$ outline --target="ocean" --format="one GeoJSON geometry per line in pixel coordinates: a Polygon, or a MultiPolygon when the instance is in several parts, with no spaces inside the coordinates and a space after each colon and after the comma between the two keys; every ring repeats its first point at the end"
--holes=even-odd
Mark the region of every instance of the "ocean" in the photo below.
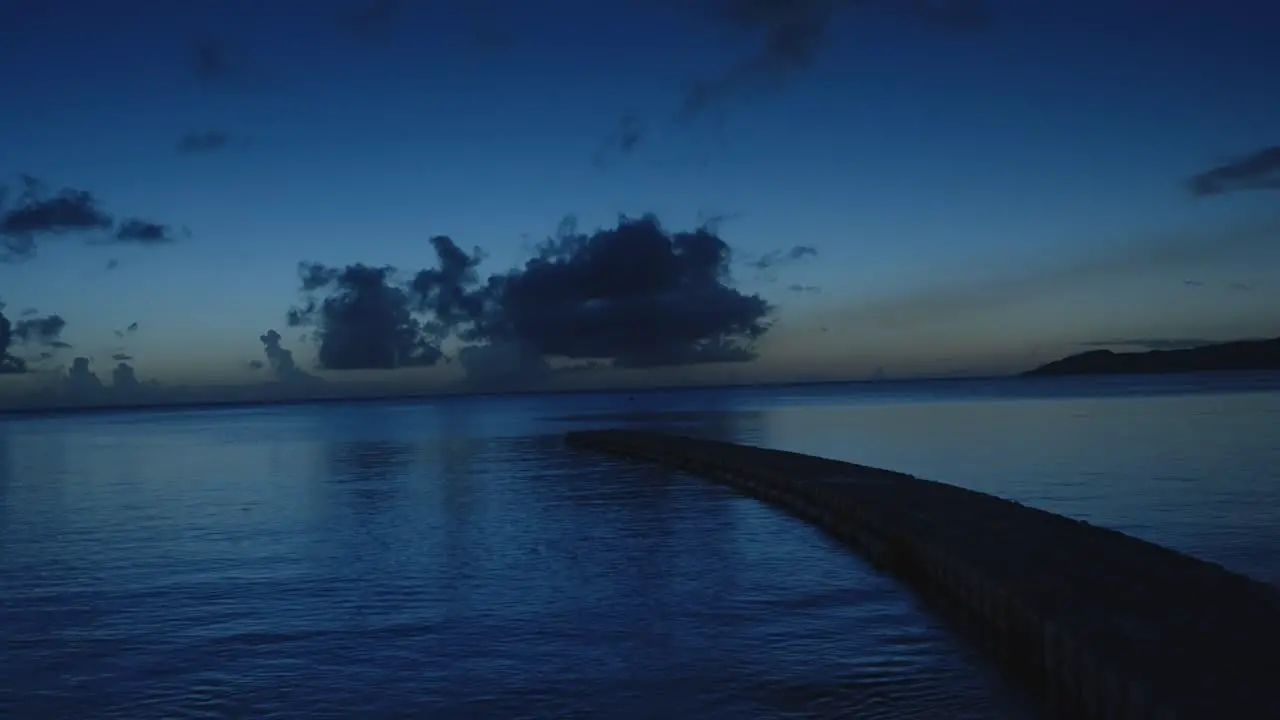
{"type": "Polygon", "coordinates": [[[560,438],[569,429],[614,426],[655,427],[882,466],[991,493],[1134,534],[1280,585],[1280,374],[1182,377],[958,380],[597,394],[531,395],[0,418],[0,717],[9,718],[836,718],[1033,718],[1036,703],[1001,677],[967,640],[898,585],[819,532],[769,507],[695,478],[568,451],[560,438]]]}

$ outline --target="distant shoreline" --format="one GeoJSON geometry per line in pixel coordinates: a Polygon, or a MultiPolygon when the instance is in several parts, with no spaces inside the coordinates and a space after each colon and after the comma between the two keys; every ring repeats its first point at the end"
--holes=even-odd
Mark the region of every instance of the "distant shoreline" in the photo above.
{"type": "Polygon", "coordinates": [[[990,380],[1008,380],[1018,375],[999,375],[995,376],[978,376],[900,379],[824,380],[775,383],[738,383],[707,385],[677,385],[634,387],[611,387],[587,389],[490,391],[484,392],[443,392],[247,400],[136,403],[0,409],[0,420],[7,416],[24,417],[89,413],[170,410],[176,411],[221,408],[391,402],[450,401],[470,398],[615,394],[639,395],[675,391],[707,391],[732,389],[808,387],[828,385],[877,384],[900,382],[960,382],[990,380]]]}
{"type": "Polygon", "coordinates": [[[1191,348],[1120,353],[1105,348],[1072,355],[1020,374],[1024,377],[1041,377],[1083,375],[1125,375],[1184,374],[1215,372],[1236,372],[1280,370],[1280,338],[1261,340],[1245,340],[1206,345],[1191,348]]]}
{"type": "Polygon", "coordinates": [[[741,383],[718,385],[677,385],[636,388],[621,387],[588,389],[473,392],[448,392],[250,400],[167,402],[0,409],[0,420],[98,413],[110,413],[205,410],[329,404],[442,402],[460,401],[472,398],[597,395],[614,394],[637,396],[674,391],[692,392],[743,389],[770,389],[809,388],[834,385],[882,386],[903,383],[957,384],[989,381],[1016,382],[1022,379],[1155,376],[1162,375],[1216,375],[1235,376],[1250,372],[1280,370],[1280,367],[1223,371],[1219,370],[1151,372],[1040,372],[1043,367],[1030,371],[1006,375],[893,379],[824,380],[763,384],[755,383],[741,383]]]}

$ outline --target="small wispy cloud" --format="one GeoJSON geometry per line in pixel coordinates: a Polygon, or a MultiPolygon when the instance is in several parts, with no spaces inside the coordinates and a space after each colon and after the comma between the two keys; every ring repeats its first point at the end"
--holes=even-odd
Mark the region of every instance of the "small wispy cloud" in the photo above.
{"type": "Polygon", "coordinates": [[[228,148],[237,138],[231,133],[215,130],[205,130],[207,131],[189,133],[180,138],[176,145],[176,150],[181,154],[197,154],[210,153],[228,148]]]}
{"type": "Polygon", "coordinates": [[[816,256],[818,252],[815,247],[804,245],[797,245],[788,249],[771,251],[750,262],[751,266],[758,270],[766,270],[793,263],[806,258],[816,256]]]}
{"type": "Polygon", "coordinates": [[[1192,176],[1188,183],[1191,194],[1198,196],[1209,196],[1243,190],[1273,190],[1280,189],[1280,146],[1270,146],[1234,159],[1192,176]]]}

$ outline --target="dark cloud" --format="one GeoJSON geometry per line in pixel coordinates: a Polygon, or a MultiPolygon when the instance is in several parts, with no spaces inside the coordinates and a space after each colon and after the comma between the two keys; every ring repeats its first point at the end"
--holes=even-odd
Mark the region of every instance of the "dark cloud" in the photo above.
{"type": "Polygon", "coordinates": [[[106,385],[92,369],[92,358],[82,356],[74,358],[71,365],[62,377],[62,391],[65,395],[77,397],[82,400],[94,399],[105,400],[115,397],[119,399],[130,396],[136,396],[139,392],[159,384],[153,380],[146,383],[139,381],[134,367],[127,362],[119,361],[111,370],[111,383],[106,385]]]}
{"type": "Polygon", "coordinates": [[[167,226],[134,218],[125,220],[118,225],[112,215],[102,208],[98,199],[90,192],[72,188],[50,191],[43,182],[29,175],[22,175],[20,179],[21,189],[13,203],[6,203],[7,193],[0,187],[0,261],[18,262],[34,258],[41,239],[77,234],[92,240],[149,245],[171,242],[177,237],[167,226]]]}
{"type": "Polygon", "coordinates": [[[264,368],[265,364],[263,361],[254,359],[247,362],[247,366],[251,369],[256,370],[260,370],[264,368]]]}
{"type": "Polygon", "coordinates": [[[122,391],[130,391],[138,389],[141,385],[136,376],[135,369],[125,362],[120,361],[112,372],[112,387],[117,390],[122,391]]]}
{"type": "Polygon", "coordinates": [[[1114,339],[1095,340],[1079,343],[1081,346],[1105,348],[1139,348],[1149,350],[1161,350],[1182,349],[1213,344],[1219,341],[1200,338],[1122,338],[1114,339]]]}
{"type": "Polygon", "coordinates": [[[1280,146],[1271,146],[1257,151],[1249,155],[1238,158],[1192,176],[1188,184],[1192,194],[1198,196],[1211,196],[1233,191],[1257,189],[1280,189],[1280,146]]]}
{"type": "MultiPolygon", "coordinates": [[[[318,344],[319,367],[330,370],[379,369],[434,365],[444,357],[439,346],[441,332],[438,324],[424,321],[415,316],[415,307],[427,302],[425,298],[415,299],[408,288],[396,282],[394,268],[357,264],[341,268],[328,267],[317,263],[302,263],[299,268],[303,292],[310,296],[304,305],[290,310],[288,316],[290,327],[308,326],[313,328],[312,337],[318,344]]],[[[451,293],[447,287],[439,302],[447,306],[451,293]]]]}
{"type": "Polygon", "coordinates": [[[96,374],[90,368],[90,359],[82,356],[74,358],[65,378],[65,385],[68,392],[75,394],[89,394],[100,392],[103,388],[103,384],[96,374]]]}
{"type": "Polygon", "coordinates": [[[799,261],[808,257],[817,256],[817,251],[813,246],[797,245],[788,249],[771,251],[751,262],[750,265],[757,270],[767,270],[799,261]]]}
{"type": "Polygon", "coordinates": [[[273,329],[258,337],[263,344],[268,364],[276,380],[283,383],[316,382],[322,380],[316,376],[310,374],[297,367],[291,351],[282,347],[280,343],[282,336],[273,329]]]}
{"type": "Polygon", "coordinates": [[[177,241],[177,236],[173,229],[169,226],[141,219],[134,218],[122,221],[115,234],[115,240],[124,243],[135,243],[145,245],[167,244],[177,241]]]}
{"type": "Polygon", "coordinates": [[[515,271],[490,277],[482,291],[486,313],[462,335],[463,339],[518,343],[543,356],[610,361],[615,367],[643,367],[751,360],[755,357],[754,342],[768,330],[769,304],[757,295],[746,295],[729,286],[730,246],[717,235],[703,228],[693,232],[667,232],[653,216],[620,220],[617,226],[585,234],[565,225],[557,236],[539,247],[537,256],[515,271]]]}
{"type": "Polygon", "coordinates": [[[22,189],[12,204],[7,202],[8,193],[0,187],[0,261],[19,261],[29,259],[36,254],[38,241],[41,237],[108,231],[113,225],[113,218],[101,208],[98,200],[89,192],[71,188],[49,193],[42,182],[32,176],[24,175],[20,178],[22,189]]]}
{"type": "Polygon", "coordinates": [[[180,138],[175,149],[182,154],[196,154],[213,152],[227,148],[236,138],[231,134],[223,131],[210,130],[201,132],[187,134],[180,138]]]}
{"type": "Polygon", "coordinates": [[[30,317],[22,319],[13,325],[12,332],[12,337],[20,342],[52,346],[60,341],[60,335],[66,326],[66,321],[59,315],[53,314],[42,317],[30,317]]]}
{"type": "Polygon", "coordinates": [[[607,362],[616,367],[650,367],[715,362],[737,362],[755,359],[754,342],[768,330],[771,306],[759,296],[743,294],[729,285],[730,246],[706,227],[692,232],[667,232],[651,215],[638,219],[621,218],[616,227],[579,234],[573,221],[563,223],[557,235],[538,246],[536,256],[517,269],[478,280],[479,252],[467,254],[446,236],[431,239],[438,265],[398,282],[395,268],[354,265],[342,269],[304,263],[300,269],[306,303],[289,311],[290,325],[314,325],[322,367],[330,369],[387,368],[434,364],[444,358],[439,344],[451,334],[474,349],[458,356],[464,367],[482,376],[540,375],[548,358],[607,362]]]}
{"type": "Polygon", "coordinates": [[[35,316],[39,314],[39,311],[35,308],[29,307],[24,309],[23,309],[20,315],[22,317],[30,317],[35,316]]]}
{"type": "Polygon", "coordinates": [[[131,361],[134,359],[132,356],[125,353],[117,353],[112,356],[112,360],[119,362],[124,362],[131,361]]]}
{"type": "Polygon", "coordinates": [[[4,304],[0,302],[0,374],[18,374],[26,372],[28,368],[27,360],[11,352],[18,346],[47,348],[37,353],[36,357],[41,360],[50,358],[59,350],[71,347],[60,339],[60,335],[66,326],[65,320],[57,314],[42,316],[30,309],[22,311],[21,318],[16,322],[12,322],[3,314],[4,304]]]}
{"type": "Polygon", "coordinates": [[[12,325],[10,321],[3,312],[4,306],[0,303],[0,374],[19,374],[27,371],[26,363],[22,358],[12,355],[9,351],[13,342],[12,325]]]}

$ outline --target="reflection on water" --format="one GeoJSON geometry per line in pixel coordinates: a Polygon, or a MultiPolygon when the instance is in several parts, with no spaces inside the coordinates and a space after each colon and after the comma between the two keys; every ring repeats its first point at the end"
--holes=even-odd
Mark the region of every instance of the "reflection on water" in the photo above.
{"type": "Polygon", "coordinates": [[[1268,393],[1140,397],[1106,401],[1065,395],[1002,402],[986,387],[970,396],[839,396],[792,389],[623,396],[518,397],[405,403],[79,416],[0,424],[0,717],[177,717],[1028,717],[1025,701],[898,587],[799,522],[712,484],[563,449],[559,434],[571,427],[634,423],[881,464],[1017,497],[1028,502],[1133,528],[1266,577],[1276,569],[1269,550],[1280,537],[1274,435],[1280,396],[1268,393]]]}
{"type": "Polygon", "coordinates": [[[384,441],[362,442],[340,442],[326,444],[331,472],[330,477],[337,491],[350,497],[355,515],[369,515],[394,504],[401,493],[401,486],[413,461],[414,448],[404,444],[384,441]]]}

